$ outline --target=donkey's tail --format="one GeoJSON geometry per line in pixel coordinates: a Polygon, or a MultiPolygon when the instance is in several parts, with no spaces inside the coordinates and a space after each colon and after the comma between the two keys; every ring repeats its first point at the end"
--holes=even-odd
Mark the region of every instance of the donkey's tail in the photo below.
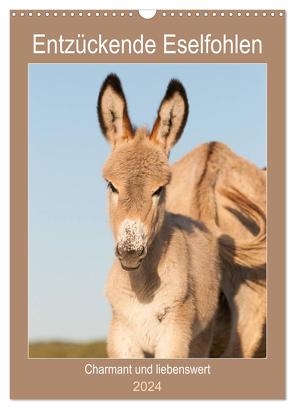
{"type": "Polygon", "coordinates": [[[252,268],[261,268],[265,265],[266,237],[266,218],[265,211],[257,204],[248,198],[241,192],[233,187],[220,189],[220,193],[229,199],[239,207],[243,212],[247,216],[257,224],[260,230],[258,234],[249,241],[245,242],[234,241],[231,237],[219,232],[218,237],[220,248],[220,255],[223,261],[229,264],[235,264],[243,267],[252,268]]]}

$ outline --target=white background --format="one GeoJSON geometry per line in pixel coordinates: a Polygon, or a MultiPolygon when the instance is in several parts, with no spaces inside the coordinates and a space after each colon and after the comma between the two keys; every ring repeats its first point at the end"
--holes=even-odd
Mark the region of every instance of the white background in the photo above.
{"type": "Polygon", "coordinates": [[[207,408],[250,408],[294,407],[295,403],[294,362],[294,308],[294,281],[295,269],[292,253],[293,248],[292,233],[295,229],[293,208],[295,208],[294,191],[295,161],[292,156],[295,152],[294,108],[295,110],[294,91],[295,67],[294,61],[295,37],[295,0],[268,1],[262,0],[250,0],[246,1],[238,0],[161,0],[132,0],[126,1],[114,0],[102,1],[88,0],[80,1],[52,0],[10,1],[0,0],[0,23],[1,35],[0,40],[1,70],[0,95],[1,99],[0,132],[0,264],[0,311],[1,317],[0,342],[1,346],[0,365],[0,396],[1,408],[53,408],[118,407],[122,408],[137,407],[146,407],[150,406],[175,408],[181,406],[207,408]],[[64,9],[155,9],[159,8],[176,9],[265,9],[287,9],[287,193],[287,239],[288,243],[287,248],[287,334],[288,338],[287,343],[287,401],[157,401],[9,401],[9,394],[9,10],[14,8],[33,9],[49,8],[64,9]]]}

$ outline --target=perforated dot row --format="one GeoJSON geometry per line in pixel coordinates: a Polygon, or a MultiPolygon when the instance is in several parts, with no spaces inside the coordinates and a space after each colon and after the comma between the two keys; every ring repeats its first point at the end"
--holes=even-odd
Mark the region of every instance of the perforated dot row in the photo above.
{"type": "Polygon", "coordinates": [[[244,12],[238,11],[234,12],[230,11],[222,12],[218,11],[214,11],[206,12],[208,11],[200,12],[165,12],[165,11],[160,14],[165,17],[183,16],[192,17],[196,16],[197,17],[230,17],[237,16],[239,17],[244,16],[248,17],[253,16],[257,17],[260,16],[266,17],[267,16],[275,17],[273,16],[284,16],[284,12],[273,12],[275,11],[267,12],[257,12],[251,11],[253,12],[243,11],[244,12]]]}
{"type": "MultiPolygon", "coordinates": [[[[240,17],[244,16],[249,17],[265,17],[269,16],[273,17],[278,16],[284,16],[285,12],[280,12],[270,11],[266,12],[264,11],[260,12],[250,11],[252,12],[244,11],[234,11],[236,12],[228,11],[214,11],[206,12],[208,11],[200,12],[179,12],[162,11],[157,12],[164,17],[177,17],[175,16],[184,17],[232,17],[236,16],[240,17]]],[[[98,12],[76,11],[58,12],[54,11],[48,12],[49,11],[39,12],[22,12],[12,12],[11,14],[14,18],[15,16],[28,17],[32,17],[36,16],[39,17],[43,16],[47,17],[51,16],[56,17],[76,16],[81,17],[109,17],[107,16],[115,17],[136,16],[139,14],[136,12],[127,11],[117,12],[112,12],[110,11],[106,12],[102,11],[98,12]]]]}

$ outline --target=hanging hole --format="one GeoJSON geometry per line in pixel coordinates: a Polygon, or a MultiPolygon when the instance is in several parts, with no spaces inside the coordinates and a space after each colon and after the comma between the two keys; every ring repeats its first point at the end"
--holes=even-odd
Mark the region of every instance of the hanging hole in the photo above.
{"type": "Polygon", "coordinates": [[[140,10],[138,11],[140,16],[145,19],[151,19],[156,15],[157,11],[158,10],[140,10]]]}

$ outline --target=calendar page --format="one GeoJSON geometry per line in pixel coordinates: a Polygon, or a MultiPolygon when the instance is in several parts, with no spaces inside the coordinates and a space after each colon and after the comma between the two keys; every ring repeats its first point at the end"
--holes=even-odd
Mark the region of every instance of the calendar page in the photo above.
{"type": "Polygon", "coordinates": [[[136,10],[11,10],[11,370],[11,398],[16,399],[280,399],[285,398],[285,278],[284,263],[285,241],[285,10],[162,10],[143,12],[136,10]]]}

